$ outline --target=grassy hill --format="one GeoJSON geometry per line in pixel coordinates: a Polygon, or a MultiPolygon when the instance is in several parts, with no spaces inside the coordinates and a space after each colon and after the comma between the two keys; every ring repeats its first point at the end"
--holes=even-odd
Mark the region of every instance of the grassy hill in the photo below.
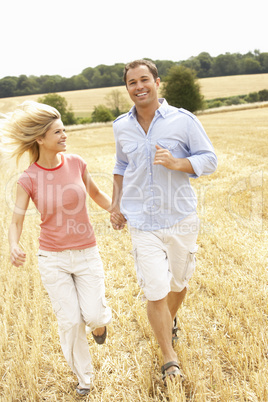
{"type": "MultiPolygon", "coordinates": [[[[264,89],[268,89],[268,74],[255,74],[251,75],[245,75],[207,78],[201,79],[199,81],[202,93],[206,99],[212,99],[222,97],[226,97],[246,94],[264,89]]],[[[102,88],[74,91],[60,92],[59,94],[65,97],[69,106],[71,105],[76,116],[82,117],[87,116],[91,113],[96,105],[105,104],[105,98],[112,90],[117,89],[129,99],[126,89],[124,86],[116,87],[102,88]]],[[[24,96],[0,99],[0,113],[5,113],[13,110],[19,104],[28,99],[37,100],[40,95],[32,95],[28,96],[24,96]]],[[[161,86],[160,88],[160,96],[161,94],[161,86]]]]}

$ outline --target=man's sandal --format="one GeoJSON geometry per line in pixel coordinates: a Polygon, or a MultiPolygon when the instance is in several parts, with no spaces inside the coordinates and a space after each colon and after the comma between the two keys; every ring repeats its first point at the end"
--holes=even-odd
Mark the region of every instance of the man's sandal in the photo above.
{"type": "Polygon", "coordinates": [[[177,343],[178,339],[177,333],[178,329],[177,324],[177,314],[174,319],[172,331],[172,344],[173,346],[177,343]]]}
{"type": "Polygon", "coordinates": [[[185,379],[183,375],[177,362],[175,361],[170,361],[162,366],[161,368],[162,376],[162,380],[165,380],[168,375],[168,377],[175,376],[180,376],[181,381],[184,381],[185,379]],[[166,371],[171,367],[176,367],[175,369],[171,371],[166,371]]]}

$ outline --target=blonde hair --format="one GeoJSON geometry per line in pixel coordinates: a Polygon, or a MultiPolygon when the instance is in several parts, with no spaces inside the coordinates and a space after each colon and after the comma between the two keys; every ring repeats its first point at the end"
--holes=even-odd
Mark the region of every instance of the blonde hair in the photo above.
{"type": "Polygon", "coordinates": [[[39,146],[36,140],[45,136],[46,132],[48,131],[55,120],[61,118],[61,116],[57,109],[48,105],[39,103],[32,101],[25,101],[12,113],[10,113],[0,120],[0,129],[2,146],[7,152],[8,148],[12,158],[16,156],[16,162],[18,163],[22,155],[28,150],[31,164],[37,161],[39,157],[39,146]]]}

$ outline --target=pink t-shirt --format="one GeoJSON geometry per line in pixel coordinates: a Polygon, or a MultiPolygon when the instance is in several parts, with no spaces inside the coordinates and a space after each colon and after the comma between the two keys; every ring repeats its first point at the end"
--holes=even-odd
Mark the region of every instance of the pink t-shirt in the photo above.
{"type": "Polygon", "coordinates": [[[93,229],[90,222],[86,206],[86,189],[82,178],[86,168],[86,164],[84,160],[77,155],[65,155],[61,154],[61,164],[57,167],[53,169],[47,169],[43,168],[36,163],[32,164],[20,177],[18,182],[32,199],[37,209],[41,215],[41,230],[39,239],[40,249],[51,251],[60,251],[68,249],[83,249],[97,245],[93,229]]]}

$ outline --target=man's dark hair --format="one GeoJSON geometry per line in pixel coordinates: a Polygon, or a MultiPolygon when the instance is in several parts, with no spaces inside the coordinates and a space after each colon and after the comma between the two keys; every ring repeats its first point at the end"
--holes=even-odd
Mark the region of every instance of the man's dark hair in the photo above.
{"type": "Polygon", "coordinates": [[[125,65],[123,78],[126,85],[126,76],[129,69],[133,69],[143,65],[147,66],[149,70],[152,74],[154,78],[155,82],[158,77],[158,71],[156,65],[152,62],[148,60],[140,59],[141,60],[136,60],[131,62],[125,65]]]}

